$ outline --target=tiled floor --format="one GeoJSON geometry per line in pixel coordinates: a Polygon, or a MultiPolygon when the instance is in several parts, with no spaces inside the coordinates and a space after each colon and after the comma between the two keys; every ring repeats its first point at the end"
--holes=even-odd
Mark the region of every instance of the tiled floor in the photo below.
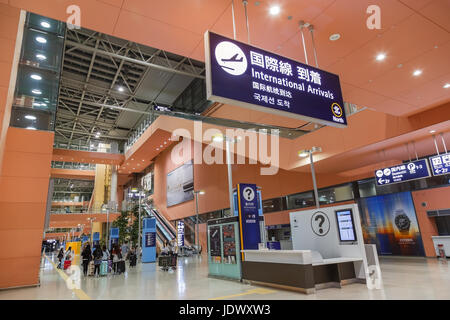
{"type": "Polygon", "coordinates": [[[139,265],[133,269],[128,268],[125,274],[100,278],[85,277],[81,276],[81,293],[68,288],[66,282],[49,261],[43,259],[41,271],[41,286],[33,288],[14,289],[0,291],[0,300],[11,299],[76,299],[88,296],[92,299],[276,299],[288,300],[293,299],[304,299],[308,300],[323,299],[450,299],[450,263],[441,262],[436,259],[412,258],[380,258],[384,289],[378,290],[368,290],[364,284],[352,284],[339,289],[335,288],[318,290],[316,294],[308,295],[276,289],[258,287],[232,281],[213,279],[207,277],[208,269],[206,259],[201,257],[179,258],[179,266],[176,271],[166,272],[161,270],[154,264],[139,265]]]}

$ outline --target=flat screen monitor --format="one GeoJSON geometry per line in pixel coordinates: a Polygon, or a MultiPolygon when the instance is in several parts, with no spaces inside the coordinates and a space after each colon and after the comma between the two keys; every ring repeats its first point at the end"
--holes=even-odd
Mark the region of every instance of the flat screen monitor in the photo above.
{"type": "Polygon", "coordinates": [[[342,209],[344,210],[339,210],[335,211],[337,221],[339,237],[341,242],[353,242],[357,241],[356,236],[354,222],[352,213],[352,209],[342,209]]]}

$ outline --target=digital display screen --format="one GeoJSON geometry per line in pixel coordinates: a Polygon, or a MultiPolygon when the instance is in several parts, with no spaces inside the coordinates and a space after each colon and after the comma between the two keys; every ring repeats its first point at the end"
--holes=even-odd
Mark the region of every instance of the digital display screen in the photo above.
{"type": "Polygon", "coordinates": [[[343,242],[352,242],[356,241],[356,236],[354,224],[353,220],[352,211],[351,209],[346,209],[342,210],[336,211],[336,215],[339,234],[340,241],[343,242]]]}

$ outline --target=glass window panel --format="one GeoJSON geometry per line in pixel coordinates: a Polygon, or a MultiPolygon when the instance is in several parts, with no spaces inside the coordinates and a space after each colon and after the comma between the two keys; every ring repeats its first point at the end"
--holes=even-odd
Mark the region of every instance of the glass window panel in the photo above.
{"type": "Polygon", "coordinates": [[[311,191],[312,192],[307,192],[298,194],[290,195],[287,197],[288,205],[288,209],[292,209],[308,207],[314,206],[315,204],[313,192],[311,191]]]}

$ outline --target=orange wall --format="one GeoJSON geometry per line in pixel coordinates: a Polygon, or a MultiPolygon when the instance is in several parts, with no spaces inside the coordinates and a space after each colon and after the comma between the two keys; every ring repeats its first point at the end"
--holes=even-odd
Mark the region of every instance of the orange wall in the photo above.
{"type": "Polygon", "coordinates": [[[30,285],[38,284],[39,280],[41,241],[42,242],[51,163],[54,132],[36,131],[9,127],[7,135],[3,165],[0,180],[0,243],[4,244],[0,254],[0,288],[30,285]]]}
{"type": "MultiPolygon", "coordinates": [[[[311,174],[302,172],[288,171],[280,169],[276,175],[270,176],[264,176],[260,175],[260,165],[232,165],[233,183],[233,187],[238,183],[254,183],[262,188],[262,199],[268,199],[276,197],[305,191],[313,189],[311,174]]],[[[204,190],[206,195],[199,195],[199,213],[204,213],[229,207],[228,189],[227,166],[224,164],[220,165],[216,164],[209,165],[205,164],[194,165],[194,185],[196,190],[204,190]]],[[[155,160],[155,167],[154,171],[155,183],[154,182],[155,190],[153,197],[156,208],[166,216],[170,220],[175,220],[194,215],[195,213],[195,201],[190,201],[174,206],[166,208],[166,180],[167,174],[179,166],[173,163],[171,159],[171,153],[176,144],[159,155],[155,160]]],[[[353,177],[340,177],[336,175],[328,174],[321,174],[317,171],[317,180],[319,188],[351,181],[353,177]]],[[[186,150],[190,149],[192,155],[194,151],[193,144],[189,139],[185,139],[179,143],[186,150]]],[[[181,157],[185,163],[190,160],[189,155],[186,154],[181,157]]]]}
{"type": "Polygon", "coordinates": [[[15,8],[10,7],[2,2],[0,5],[0,41],[1,45],[0,56],[0,168],[1,168],[4,155],[7,131],[9,125],[14,87],[10,88],[10,84],[15,84],[16,72],[13,67],[15,55],[19,53],[15,53],[16,41],[20,19],[20,10],[15,8]]]}
{"type": "Polygon", "coordinates": [[[431,236],[438,236],[438,233],[434,218],[429,218],[426,212],[430,210],[445,209],[450,208],[450,187],[445,187],[441,188],[436,188],[412,192],[413,199],[420,230],[423,241],[426,257],[435,257],[436,254],[431,236]],[[426,203],[426,207],[422,206],[422,203],[426,203]]]}

